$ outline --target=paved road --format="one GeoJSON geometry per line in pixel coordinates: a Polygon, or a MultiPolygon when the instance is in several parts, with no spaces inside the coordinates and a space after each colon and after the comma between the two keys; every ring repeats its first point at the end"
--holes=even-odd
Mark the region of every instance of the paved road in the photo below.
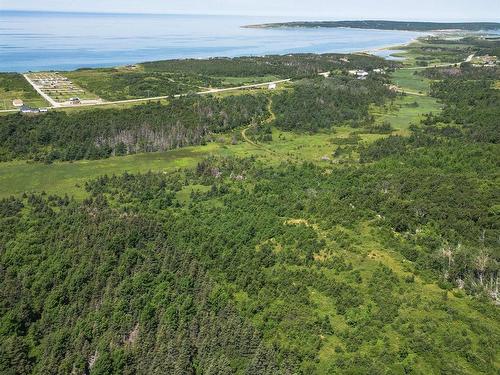
{"type": "Polygon", "coordinates": [[[25,74],[22,75],[35,90],[41,96],[48,102],[49,102],[52,107],[56,108],[61,107],[61,104],[55,101],[48,95],[36,84],[25,74]]]}
{"type": "MultiPolygon", "coordinates": [[[[172,98],[177,98],[189,95],[190,94],[179,94],[171,96],[163,96],[124,100],[114,101],[105,101],[98,103],[94,103],[74,105],[59,103],[56,102],[46,94],[33,82],[25,75],[24,76],[27,80],[39,94],[47,100],[52,105],[51,109],[58,108],[73,108],[88,107],[108,105],[119,104],[136,103],[161,100],[172,98]]],[[[270,82],[226,88],[212,89],[195,93],[197,95],[203,95],[248,89],[268,86],[272,84],[278,84],[291,81],[291,79],[284,79],[270,82]]]]}

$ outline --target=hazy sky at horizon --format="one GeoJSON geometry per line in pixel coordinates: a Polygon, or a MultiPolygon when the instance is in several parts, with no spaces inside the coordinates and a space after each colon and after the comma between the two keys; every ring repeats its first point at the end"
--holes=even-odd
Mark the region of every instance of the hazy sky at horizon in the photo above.
{"type": "Polygon", "coordinates": [[[102,12],[155,13],[221,14],[255,15],[266,16],[281,16],[297,18],[334,19],[382,19],[427,20],[487,20],[496,21],[500,20],[500,0],[494,0],[378,0],[248,0],[144,0],[140,1],[134,0],[87,0],[79,2],[64,0],[0,0],[0,10],[34,10],[57,11],[102,12]]]}

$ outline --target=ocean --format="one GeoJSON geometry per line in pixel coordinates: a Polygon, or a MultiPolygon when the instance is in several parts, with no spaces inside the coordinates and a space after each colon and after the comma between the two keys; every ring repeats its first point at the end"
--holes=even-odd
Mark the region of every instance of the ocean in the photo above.
{"type": "Polygon", "coordinates": [[[25,12],[0,11],[0,71],[20,72],[46,70],[69,70],[85,67],[103,67],[166,59],[181,58],[233,57],[239,56],[312,52],[316,53],[365,51],[408,42],[423,34],[413,32],[346,29],[256,29],[242,28],[243,25],[273,22],[294,21],[290,18],[231,16],[108,14],[25,12]]]}

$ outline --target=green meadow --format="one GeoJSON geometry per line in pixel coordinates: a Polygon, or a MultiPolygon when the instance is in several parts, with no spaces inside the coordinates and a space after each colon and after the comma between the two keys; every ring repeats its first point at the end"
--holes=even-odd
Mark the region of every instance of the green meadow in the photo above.
{"type": "Polygon", "coordinates": [[[13,100],[20,99],[27,105],[34,107],[44,107],[49,104],[41,97],[38,94],[29,84],[21,74],[15,73],[0,73],[0,110],[6,110],[15,109],[12,103],[13,100]]]}
{"type": "Polygon", "coordinates": [[[211,144],[205,147],[187,148],[161,153],[151,153],[112,158],[101,160],[87,160],[70,163],[62,162],[50,164],[30,163],[23,161],[8,162],[0,164],[0,197],[15,195],[27,191],[44,191],[48,194],[71,195],[78,199],[85,196],[84,181],[106,174],[121,174],[125,172],[135,173],[151,171],[168,171],[176,168],[191,167],[204,156],[216,150],[216,144],[211,144]]]}
{"type": "Polygon", "coordinates": [[[423,77],[418,74],[419,70],[407,69],[401,69],[394,72],[391,76],[395,84],[401,88],[410,92],[416,92],[420,94],[428,94],[429,90],[430,80],[423,77]]]}

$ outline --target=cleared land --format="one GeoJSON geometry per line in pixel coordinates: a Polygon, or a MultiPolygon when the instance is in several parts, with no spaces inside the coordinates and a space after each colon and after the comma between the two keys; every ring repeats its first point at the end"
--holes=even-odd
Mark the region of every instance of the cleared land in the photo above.
{"type": "Polygon", "coordinates": [[[17,99],[21,100],[25,104],[34,107],[44,107],[49,104],[41,97],[38,94],[25,79],[21,74],[15,73],[0,73],[0,110],[9,110],[17,108],[13,105],[13,101],[17,99]]]}
{"type": "Polygon", "coordinates": [[[73,104],[70,99],[78,98],[78,103],[89,104],[95,104],[103,102],[98,96],[85,90],[72,82],[68,77],[56,72],[41,72],[39,73],[30,73],[25,75],[26,78],[35,90],[39,91],[42,96],[46,97],[49,102],[55,107],[62,106],[68,106],[73,104]]]}

